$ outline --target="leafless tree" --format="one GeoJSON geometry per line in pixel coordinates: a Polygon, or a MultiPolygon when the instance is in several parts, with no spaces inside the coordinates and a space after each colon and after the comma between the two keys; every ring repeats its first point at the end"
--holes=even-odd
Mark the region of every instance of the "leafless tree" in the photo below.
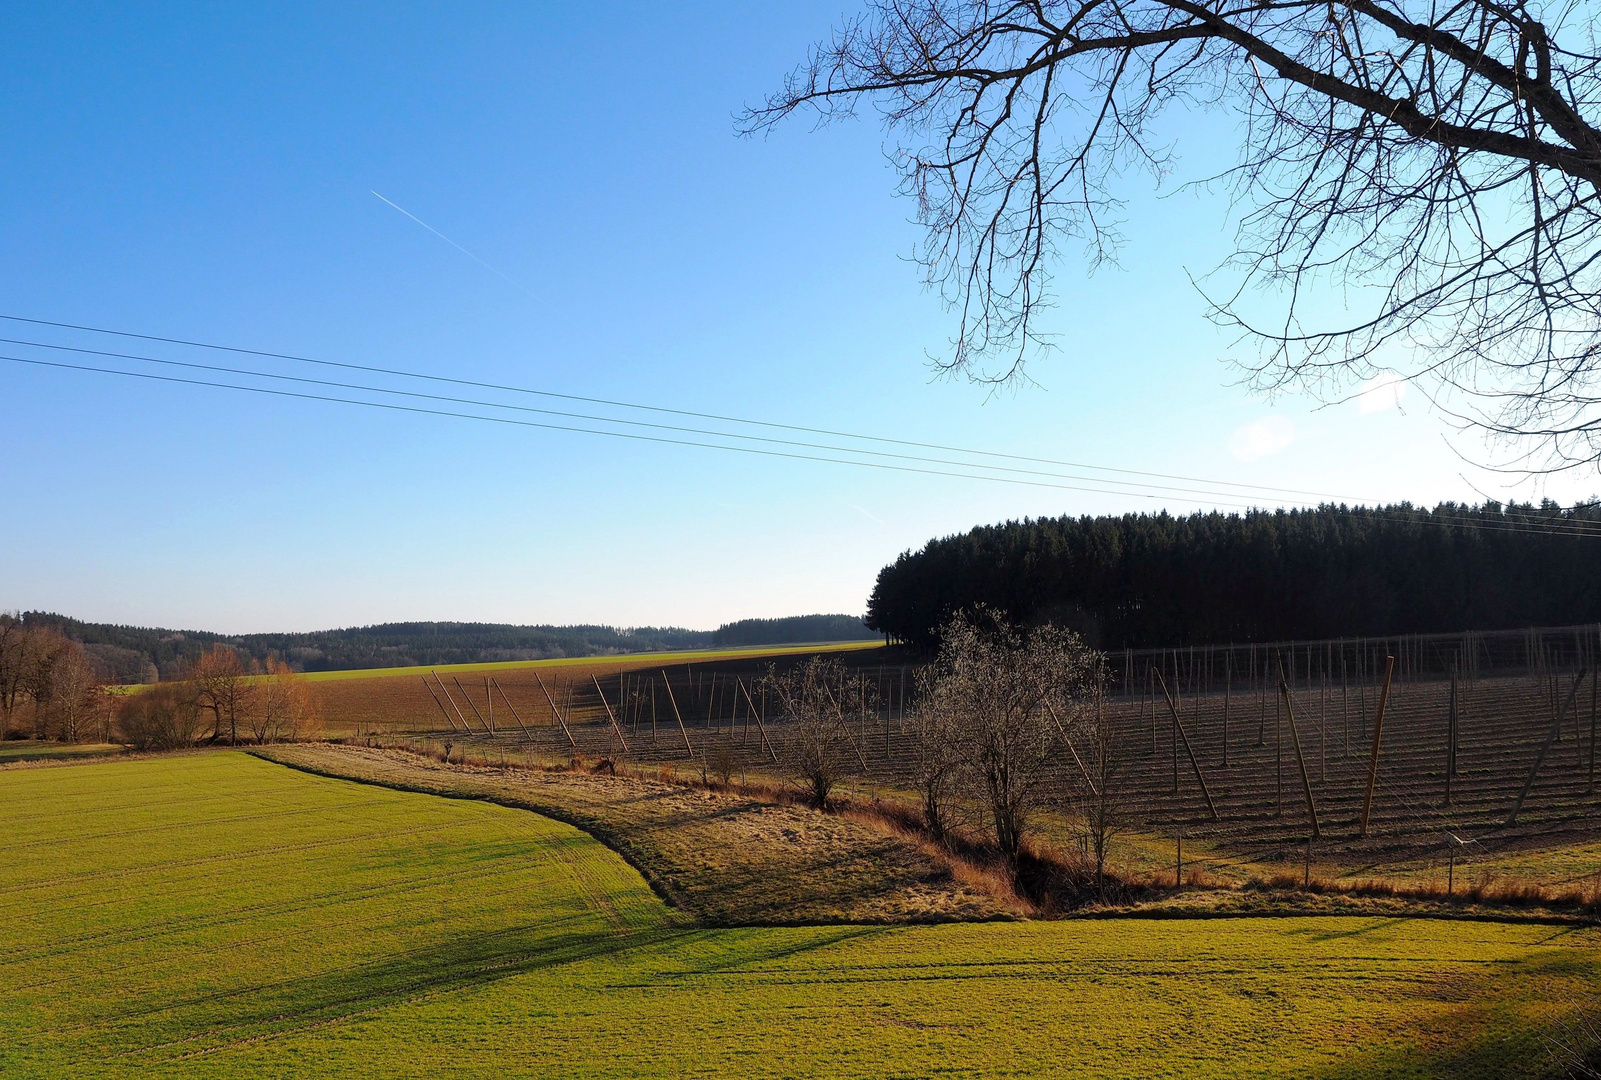
{"type": "Polygon", "coordinates": [[[256,742],[296,741],[308,737],[320,724],[320,712],[313,690],[301,675],[277,659],[268,659],[267,677],[257,689],[257,699],[247,713],[249,728],[256,742]]]}
{"type": "Polygon", "coordinates": [[[202,711],[210,714],[213,720],[212,741],[219,741],[226,731],[230,744],[237,744],[239,723],[243,720],[248,724],[252,710],[257,703],[258,687],[250,680],[248,671],[236,651],[220,643],[207,650],[185,674],[185,681],[190,684],[195,702],[202,711]]]}
{"type": "Polygon", "coordinates": [[[18,617],[0,612],[0,739],[10,737],[13,713],[19,703],[26,699],[30,675],[34,643],[32,633],[18,617]]]}
{"type": "Polygon", "coordinates": [[[52,658],[47,694],[42,703],[49,733],[67,743],[76,743],[91,735],[92,727],[100,706],[100,683],[89,656],[78,642],[64,641],[52,658]]]}
{"type": "Polygon", "coordinates": [[[1078,775],[1069,787],[1076,812],[1075,819],[1086,850],[1094,863],[1096,890],[1104,897],[1107,854],[1111,842],[1124,826],[1124,788],[1120,757],[1110,721],[1105,717],[1101,699],[1097,694],[1094,710],[1085,710],[1080,727],[1080,738],[1069,741],[1069,751],[1075,759],[1078,775]]]}
{"type": "Polygon", "coordinates": [[[790,721],[789,766],[815,807],[825,808],[832,790],[854,765],[858,749],[848,725],[846,679],[839,661],[814,656],[805,662],[782,673],[771,667],[766,680],[790,721]]]}
{"type": "Polygon", "coordinates": [[[82,648],[57,631],[49,627],[28,626],[25,632],[22,659],[22,689],[32,703],[33,736],[38,739],[48,738],[53,706],[57,698],[57,683],[74,657],[82,658],[82,648]]]}
{"type": "Polygon", "coordinates": [[[868,0],[767,102],[742,116],[742,130],[756,132],[803,108],[834,119],[872,101],[897,139],[896,161],[927,235],[919,256],[929,280],[961,314],[947,369],[981,379],[1014,380],[1043,345],[1037,318],[1061,244],[1083,245],[1092,268],[1115,255],[1129,169],[1166,177],[1176,166],[1157,119],[1171,108],[1221,110],[1238,118],[1238,165],[1212,180],[1232,190],[1238,232],[1222,283],[1209,287],[1215,319],[1255,336],[1263,349],[1246,367],[1259,390],[1302,388],[1329,396],[1381,371],[1398,370],[1459,419],[1526,442],[1553,469],[1601,456],[1601,87],[1594,3],[1481,0],[1207,0],[868,0]]]}
{"type": "Polygon", "coordinates": [[[998,612],[981,608],[973,613],[958,613],[941,631],[941,644],[922,698],[927,708],[951,715],[966,769],[983,800],[999,853],[1016,868],[1033,813],[1049,800],[1068,760],[1065,743],[1084,727],[1086,710],[1101,672],[1100,657],[1071,632],[1047,626],[1025,632],[1008,624],[998,612]]]}
{"type": "Polygon", "coordinates": [[[921,801],[925,826],[936,840],[946,840],[962,805],[962,774],[967,763],[962,735],[962,717],[954,710],[952,696],[936,693],[940,669],[929,667],[918,671],[918,703],[907,717],[905,726],[913,753],[912,778],[921,801]]]}

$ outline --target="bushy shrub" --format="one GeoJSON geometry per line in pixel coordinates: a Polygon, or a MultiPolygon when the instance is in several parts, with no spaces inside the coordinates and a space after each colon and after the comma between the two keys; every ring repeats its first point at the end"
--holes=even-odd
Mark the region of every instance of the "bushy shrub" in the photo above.
{"type": "Polygon", "coordinates": [[[145,691],[129,694],[120,705],[117,720],[122,740],[137,749],[173,749],[194,745],[202,735],[205,725],[201,709],[183,685],[157,685],[145,691]]]}

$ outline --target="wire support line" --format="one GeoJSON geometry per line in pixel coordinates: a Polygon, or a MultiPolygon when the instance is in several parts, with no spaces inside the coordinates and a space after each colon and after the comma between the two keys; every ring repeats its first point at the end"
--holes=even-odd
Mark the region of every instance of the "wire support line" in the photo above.
{"type": "MultiPolygon", "coordinates": [[[[1096,477],[968,462],[923,456],[689,427],[404,390],[194,362],[0,337],[0,343],[40,348],[226,374],[472,406],[506,410],[594,422],[848,454],[861,455],[969,469],[978,469],[1103,485],[1113,482],[1096,477]]],[[[1123,486],[1168,493],[1202,496],[1211,499],[1237,497],[1237,493],[1128,481],[1123,486]]]]}
{"type": "MultiPolygon", "coordinates": [[[[645,442],[720,450],[761,456],[838,464],[892,471],[1097,494],[1116,494],[1158,501],[1159,495],[1106,488],[1092,488],[1016,478],[820,456],[816,455],[606,430],[430,408],[236,384],[4,355],[0,355],[0,360],[40,367],[114,375],[159,382],[224,389],[270,396],[353,405],[382,410],[480,421],[518,427],[596,435],[645,442]]],[[[1248,504],[1231,504],[1250,509],[1248,504]]]]}
{"type": "MultiPolygon", "coordinates": [[[[973,472],[953,471],[717,443],[615,431],[357,399],[131,371],[5,355],[0,355],[0,360],[44,368],[123,376],[151,381],[231,390],[285,398],[344,404],[391,411],[472,420],[520,427],[612,437],[635,441],[730,451],[760,456],[858,466],[889,471],[975,480],[1094,494],[1110,494],[1150,500],[1163,499],[1162,495],[1109,486],[1089,487],[973,472]]],[[[1527,533],[1532,532],[1590,538],[1601,537],[1601,522],[1568,521],[1494,524],[1434,519],[1429,523],[1442,527],[1494,533],[1527,533]]],[[[244,373],[269,378],[286,378],[323,385],[467,404],[476,403],[461,399],[252,372],[244,373]]],[[[1257,505],[1216,499],[1215,493],[1198,493],[1206,496],[1211,505],[1243,510],[1260,509],[1257,505]]],[[[814,448],[863,455],[863,450],[818,446],[814,448]]],[[[955,462],[958,468],[993,470],[997,467],[955,462]]],[[[711,432],[712,437],[750,438],[727,433],[711,432]]],[[[488,407],[514,409],[521,407],[488,403],[488,407]]],[[[601,422],[624,424],[633,422],[601,418],[601,422]]],[[[695,429],[661,427],[693,434],[695,429]]],[[[1092,478],[1087,482],[1105,485],[1112,483],[1092,478]]],[[[939,465],[938,459],[913,459],[939,465]]],[[[555,413],[559,416],[572,417],[579,414],[555,413]]],[[[548,414],[552,410],[526,410],[548,414]]],[[[807,449],[815,444],[797,443],[807,449]]],[[[191,365],[218,371],[207,365],[191,365]]]]}
{"type": "Polygon", "coordinates": [[[774,422],[508,385],[268,351],[0,313],[0,320],[184,346],[436,382],[680,416],[923,449],[1132,476],[1204,484],[1222,488],[1242,489],[1235,494],[1248,498],[1251,491],[1327,499],[1364,501],[1347,495],[1124,468],[984,450],[774,422]]]}

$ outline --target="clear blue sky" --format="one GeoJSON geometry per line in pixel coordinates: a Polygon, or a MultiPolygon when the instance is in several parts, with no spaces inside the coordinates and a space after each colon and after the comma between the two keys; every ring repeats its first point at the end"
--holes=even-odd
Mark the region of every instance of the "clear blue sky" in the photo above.
{"type": "MultiPolygon", "coordinates": [[[[759,141],[735,138],[733,114],[771,90],[841,13],[838,3],[781,5],[355,6],[10,5],[0,49],[0,129],[8,159],[0,175],[0,312],[738,416],[1383,500],[1477,499],[1472,487],[1509,494],[1452,452],[1446,427],[1412,396],[1385,410],[1253,399],[1232,384],[1231,341],[1208,325],[1184,270],[1206,270],[1228,251],[1223,201],[1186,194],[1156,199],[1151,180],[1134,176],[1122,267],[1090,276],[1070,257],[1058,269],[1060,355],[1032,372],[1040,385],[992,398],[980,387],[931,380],[926,355],[943,351],[953,323],[905,260],[918,238],[873,117],[815,132],[804,118],[759,141]],[[378,199],[376,190],[494,267],[482,265],[378,199]]],[[[714,626],[730,618],[861,609],[879,567],[928,538],[1011,517],[1206,506],[1206,499],[1085,493],[848,468],[1,364],[0,462],[8,511],[0,538],[0,609],[51,609],[91,619],[240,631],[315,628],[409,618],[714,626]]],[[[1203,167],[1233,131],[1224,120],[1174,117],[1172,134],[1186,163],[1203,167]]],[[[1588,476],[1548,489],[1563,501],[1591,493],[1588,476]]],[[[44,331],[0,323],[0,337],[28,338],[44,331]]]]}

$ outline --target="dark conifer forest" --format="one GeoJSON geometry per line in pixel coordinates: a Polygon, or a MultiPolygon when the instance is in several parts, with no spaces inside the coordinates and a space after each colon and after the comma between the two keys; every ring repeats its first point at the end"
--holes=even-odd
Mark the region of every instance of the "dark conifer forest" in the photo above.
{"type": "Polygon", "coordinates": [[[1099,647],[1120,648],[1500,629],[1601,621],[1601,505],[1573,508],[1487,505],[1443,504],[1431,510],[1404,504],[1376,508],[1327,506],[1304,510],[1040,519],[1009,522],[931,541],[920,551],[906,553],[880,572],[869,602],[868,624],[884,634],[923,647],[935,644],[938,627],[955,611],[984,603],[1025,624],[1052,622],[1078,630],[1099,647]]]}

